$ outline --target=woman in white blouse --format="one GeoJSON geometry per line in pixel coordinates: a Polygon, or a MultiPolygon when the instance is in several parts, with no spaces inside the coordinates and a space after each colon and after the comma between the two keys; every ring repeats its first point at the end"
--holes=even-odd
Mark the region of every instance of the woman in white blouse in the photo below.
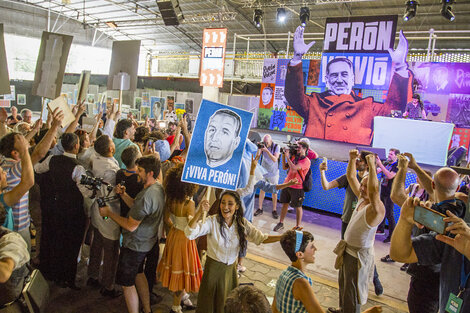
{"type": "Polygon", "coordinates": [[[207,235],[207,256],[203,275],[199,292],[196,313],[200,312],[203,313],[211,312],[216,313],[224,313],[224,308],[225,300],[230,291],[238,286],[237,261],[240,249],[246,248],[247,240],[257,244],[278,242],[281,236],[273,236],[262,233],[243,217],[243,209],[241,199],[237,192],[231,191],[226,191],[221,194],[219,210],[218,214],[208,217],[204,223],[198,222],[204,211],[209,211],[210,206],[208,201],[204,200],[200,203],[198,211],[185,229],[185,233],[188,238],[192,240],[200,236],[207,235]]]}

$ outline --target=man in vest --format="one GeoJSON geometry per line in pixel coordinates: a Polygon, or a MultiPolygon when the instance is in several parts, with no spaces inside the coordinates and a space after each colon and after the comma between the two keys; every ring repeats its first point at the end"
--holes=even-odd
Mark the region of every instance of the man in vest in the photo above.
{"type": "Polygon", "coordinates": [[[34,170],[39,174],[43,173],[47,175],[51,196],[42,210],[48,210],[49,219],[43,222],[43,233],[47,233],[50,240],[41,243],[40,264],[41,271],[48,279],[56,281],[59,286],[79,290],[75,283],[75,279],[77,268],[77,259],[84,233],[86,217],[83,207],[83,198],[82,193],[88,195],[90,191],[80,184],[81,176],[87,174],[83,166],[79,165],[76,156],[80,147],[78,135],[72,133],[64,133],[60,140],[65,151],[63,155],[50,156],[43,162],[36,165],[34,170]]]}

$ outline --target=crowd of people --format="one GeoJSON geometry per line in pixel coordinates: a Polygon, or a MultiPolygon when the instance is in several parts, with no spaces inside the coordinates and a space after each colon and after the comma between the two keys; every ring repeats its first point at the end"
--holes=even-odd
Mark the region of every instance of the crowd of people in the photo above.
{"type": "MultiPolygon", "coordinates": [[[[2,159],[0,170],[0,204],[0,308],[19,298],[30,264],[39,269],[46,279],[61,287],[78,291],[83,287],[76,284],[78,260],[87,264],[86,288],[96,288],[103,297],[112,298],[123,296],[129,313],[152,312],[152,306],[162,299],[152,291],[157,280],[174,295],[170,313],[193,309],[197,312],[323,312],[306,271],[307,265],[315,262],[316,249],[313,234],[302,229],[302,206],[313,160],[319,156],[311,149],[308,139],[299,140],[283,149],[267,135],[256,145],[247,139],[237,191],[220,190],[183,182],[183,169],[191,139],[186,117],[162,129],[148,120],[138,123],[131,114],[124,118],[112,105],[105,114],[96,114],[94,128],[88,133],[80,125],[86,107],[81,103],[74,106],[75,120],[68,125],[63,125],[64,114],[59,109],[49,112],[47,122],[32,122],[32,112],[23,110],[20,116],[13,107],[9,116],[4,108],[0,109],[0,152],[2,159]],[[238,286],[239,272],[244,272],[243,260],[247,253],[248,241],[260,245],[280,242],[280,246],[292,263],[278,278],[272,307],[261,292],[252,286],[238,286]],[[279,221],[274,228],[276,235],[265,234],[252,224],[253,218],[262,214],[265,193],[272,193],[272,218],[279,221]],[[296,227],[281,234],[289,206],[295,209],[296,227]],[[38,231],[39,243],[32,247],[31,234],[32,222],[38,231]],[[287,171],[285,181],[279,182],[280,168],[287,171]],[[255,212],[255,192],[260,189],[258,208],[255,212]],[[277,192],[283,209],[277,214],[277,192]],[[197,294],[196,306],[190,299],[190,293],[197,294]],[[160,251],[160,242],[165,242],[164,250],[160,251]],[[30,205],[38,200],[39,208],[30,205]],[[32,192],[38,185],[39,193],[32,192]]],[[[326,159],[319,165],[322,189],[346,188],[340,240],[333,252],[337,255],[334,267],[338,269],[339,308],[328,308],[329,312],[359,312],[368,299],[369,281],[373,281],[376,295],[384,293],[374,262],[375,234],[385,234],[384,219],[388,220],[388,235],[383,242],[391,242],[390,253],[380,260],[387,262],[399,261],[411,276],[408,300],[410,312],[444,312],[448,306],[457,306],[461,312],[470,312],[470,293],[467,282],[470,270],[470,229],[466,223],[470,218],[467,212],[468,196],[458,190],[462,178],[451,168],[440,168],[433,177],[419,166],[412,155],[392,148],[385,163],[371,152],[351,150],[346,173],[329,182],[327,178],[328,164],[326,159]],[[445,214],[446,231],[441,235],[414,223],[414,210],[418,205],[445,214]],[[405,188],[405,179],[409,168],[417,174],[418,182],[405,188]],[[394,204],[402,207],[399,221],[395,227],[394,204]]],[[[365,312],[380,312],[381,307],[372,307],[365,312]]]]}

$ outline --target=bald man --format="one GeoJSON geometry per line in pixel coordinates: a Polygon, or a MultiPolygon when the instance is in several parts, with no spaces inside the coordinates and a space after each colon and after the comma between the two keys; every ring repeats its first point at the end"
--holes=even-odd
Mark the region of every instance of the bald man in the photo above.
{"type": "MultiPolygon", "coordinates": [[[[269,134],[266,134],[263,138],[264,145],[258,145],[258,153],[261,154],[261,166],[266,170],[266,174],[264,174],[264,180],[269,183],[273,185],[277,185],[279,181],[279,164],[278,162],[280,154],[280,149],[279,145],[275,144],[269,134]]],[[[260,190],[259,197],[259,207],[253,216],[257,216],[263,213],[263,203],[265,196],[265,192],[262,190],[260,190]]],[[[272,216],[274,219],[278,219],[277,206],[277,200],[278,196],[277,192],[272,193],[272,201],[273,205],[272,216]]]]}
{"type": "MultiPolygon", "coordinates": [[[[414,263],[419,262],[420,265],[432,265],[441,264],[439,295],[439,312],[445,312],[446,304],[450,299],[454,303],[460,302],[451,295],[459,295],[463,302],[460,307],[460,312],[470,312],[470,292],[468,281],[462,293],[459,293],[460,278],[462,269],[467,275],[470,270],[470,261],[452,247],[436,239],[434,232],[427,233],[411,238],[411,234],[414,223],[414,207],[418,205],[425,206],[417,199],[408,198],[403,204],[399,221],[392,236],[390,255],[393,260],[406,263],[414,263]]],[[[409,167],[414,170],[427,191],[434,196],[436,203],[432,205],[432,209],[448,215],[454,214],[463,219],[467,210],[464,202],[455,198],[455,194],[459,185],[459,175],[452,169],[446,167],[438,170],[432,179],[419,167],[411,154],[405,154],[409,159],[409,167]]]]}

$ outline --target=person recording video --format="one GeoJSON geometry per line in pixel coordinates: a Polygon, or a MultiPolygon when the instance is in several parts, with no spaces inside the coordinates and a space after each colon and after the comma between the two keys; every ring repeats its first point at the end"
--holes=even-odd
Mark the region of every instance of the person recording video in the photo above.
{"type": "MultiPolygon", "coordinates": [[[[275,144],[269,134],[267,134],[263,137],[263,141],[258,143],[258,149],[261,154],[261,166],[266,170],[266,174],[264,174],[264,180],[273,185],[277,185],[279,180],[279,166],[278,162],[280,154],[280,149],[279,145],[275,144]]],[[[265,192],[262,190],[260,190],[259,197],[259,206],[258,210],[254,214],[254,216],[262,215],[263,211],[263,203],[265,196],[265,192]]],[[[272,201],[273,205],[272,216],[274,219],[278,219],[277,206],[277,200],[278,196],[277,193],[272,193],[272,201]]]]}
{"type": "Polygon", "coordinates": [[[289,203],[296,211],[296,224],[295,229],[301,229],[300,225],[302,217],[302,205],[304,198],[304,192],[302,183],[306,177],[311,165],[310,161],[306,156],[309,146],[305,141],[299,141],[294,144],[289,144],[289,149],[283,148],[282,153],[282,161],[283,169],[288,170],[287,176],[284,182],[287,182],[292,179],[297,179],[298,183],[282,190],[280,200],[282,204],[282,209],[279,223],[274,227],[274,231],[278,231],[284,228],[283,222],[287,214],[289,203]]]}

